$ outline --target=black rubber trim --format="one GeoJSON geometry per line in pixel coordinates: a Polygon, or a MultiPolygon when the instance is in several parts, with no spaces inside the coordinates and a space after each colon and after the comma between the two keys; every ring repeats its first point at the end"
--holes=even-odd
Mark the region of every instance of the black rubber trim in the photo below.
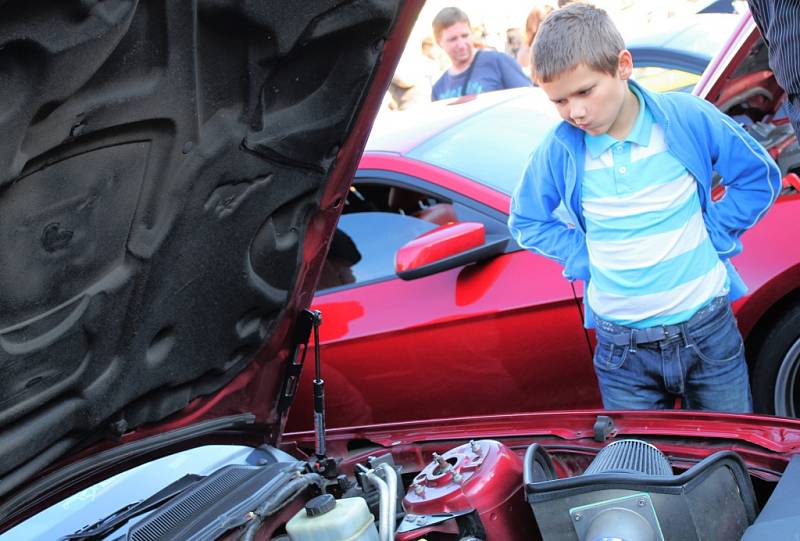
{"type": "Polygon", "coordinates": [[[523,466],[523,481],[525,485],[532,483],[557,479],[557,475],[551,457],[545,448],[537,443],[532,443],[526,450],[523,466]],[[534,465],[539,465],[544,475],[544,479],[537,479],[537,472],[534,468],[534,465]]]}

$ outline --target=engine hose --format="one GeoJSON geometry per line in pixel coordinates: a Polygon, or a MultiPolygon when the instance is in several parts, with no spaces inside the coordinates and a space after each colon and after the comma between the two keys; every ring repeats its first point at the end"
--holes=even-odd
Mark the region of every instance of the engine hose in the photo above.
{"type": "Polygon", "coordinates": [[[379,495],[379,541],[394,541],[397,512],[397,488],[398,478],[396,470],[388,464],[379,464],[375,469],[368,469],[361,465],[357,465],[358,469],[364,473],[367,479],[377,488],[379,495]],[[384,473],[385,480],[376,473],[379,470],[384,473]]]}
{"type": "Polygon", "coordinates": [[[366,475],[368,480],[374,484],[378,490],[380,498],[379,515],[379,535],[380,541],[388,541],[390,521],[390,497],[387,483],[376,474],[374,470],[369,470],[366,475]]]}
{"type": "Polygon", "coordinates": [[[324,487],[324,482],[322,478],[319,474],[312,473],[305,474],[291,480],[272,494],[259,505],[254,512],[255,517],[252,519],[239,538],[240,541],[253,541],[257,532],[265,518],[277,512],[294,499],[297,495],[310,486],[314,485],[318,486],[321,491],[324,487]]]}

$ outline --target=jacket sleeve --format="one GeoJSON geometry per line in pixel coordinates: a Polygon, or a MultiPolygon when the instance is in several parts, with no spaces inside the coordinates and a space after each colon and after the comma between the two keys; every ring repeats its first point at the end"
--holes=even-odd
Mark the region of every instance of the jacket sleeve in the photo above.
{"type": "Polygon", "coordinates": [[[734,120],[717,109],[711,104],[702,100],[711,134],[712,167],[723,177],[721,182],[726,191],[722,199],[709,205],[713,208],[713,217],[719,227],[730,236],[727,247],[723,247],[719,254],[724,257],[730,257],[740,252],[742,247],[738,238],[764,216],[781,191],[781,177],[779,168],[765,148],[754,139],[734,120]]]}
{"type": "Polygon", "coordinates": [[[564,267],[564,276],[569,280],[580,279],[588,281],[589,275],[588,253],[583,232],[564,222],[555,215],[556,210],[563,201],[559,194],[551,166],[552,161],[546,158],[548,144],[542,144],[533,155],[512,197],[508,225],[513,237],[520,246],[561,263],[564,267]]]}

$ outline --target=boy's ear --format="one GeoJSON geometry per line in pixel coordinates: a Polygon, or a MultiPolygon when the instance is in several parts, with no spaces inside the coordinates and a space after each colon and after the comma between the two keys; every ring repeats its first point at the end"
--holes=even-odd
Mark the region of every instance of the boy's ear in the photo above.
{"type": "Polygon", "coordinates": [[[632,75],[633,65],[633,61],[632,56],[629,50],[625,49],[619,52],[618,61],[618,73],[621,80],[627,80],[632,75]]]}

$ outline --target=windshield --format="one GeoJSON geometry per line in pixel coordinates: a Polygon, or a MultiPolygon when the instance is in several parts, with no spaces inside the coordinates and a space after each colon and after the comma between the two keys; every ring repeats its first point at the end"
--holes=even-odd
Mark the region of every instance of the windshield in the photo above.
{"type": "Polygon", "coordinates": [[[225,465],[251,463],[264,454],[249,447],[223,445],[210,445],[196,448],[170,455],[123,472],[81,491],[36,515],[1,535],[0,541],[42,539],[59,539],[101,519],[134,502],[144,500],[159,490],[189,474],[208,474],[225,465]]]}

